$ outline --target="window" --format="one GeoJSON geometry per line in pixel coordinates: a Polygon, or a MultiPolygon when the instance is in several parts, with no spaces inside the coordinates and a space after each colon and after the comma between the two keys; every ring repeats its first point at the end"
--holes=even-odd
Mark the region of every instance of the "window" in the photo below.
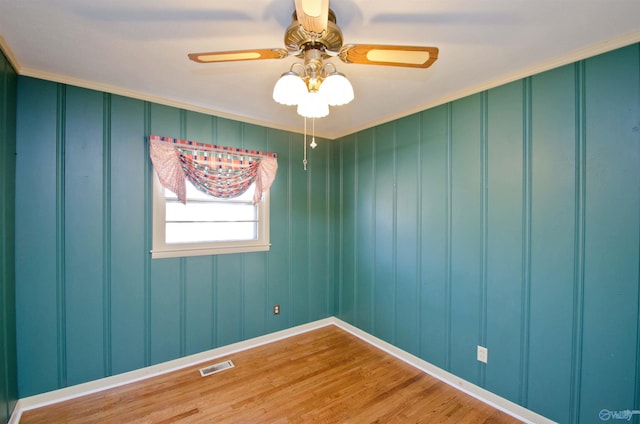
{"type": "Polygon", "coordinates": [[[153,194],[153,235],[152,258],[159,258],[264,251],[269,250],[269,189],[277,174],[277,155],[273,153],[207,144],[185,140],[149,135],[149,152],[154,171],[153,194]]]}
{"type": "Polygon", "coordinates": [[[179,201],[176,194],[162,186],[154,171],[153,194],[153,239],[152,258],[162,258],[265,251],[269,250],[269,191],[263,193],[263,200],[254,205],[253,200],[255,184],[239,197],[228,199],[219,199],[198,190],[188,181],[186,182],[187,192],[186,206],[179,201]]]}

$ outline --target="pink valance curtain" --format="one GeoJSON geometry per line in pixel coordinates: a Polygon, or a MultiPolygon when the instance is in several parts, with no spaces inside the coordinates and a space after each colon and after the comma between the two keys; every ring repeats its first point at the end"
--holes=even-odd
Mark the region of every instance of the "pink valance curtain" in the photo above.
{"type": "Polygon", "coordinates": [[[275,177],[277,170],[277,157],[275,153],[268,153],[250,150],[206,144],[154,135],[150,135],[150,157],[162,185],[176,194],[182,203],[186,203],[186,178],[200,190],[218,198],[232,198],[242,195],[255,181],[254,205],[260,201],[264,192],[268,191],[275,177]]]}

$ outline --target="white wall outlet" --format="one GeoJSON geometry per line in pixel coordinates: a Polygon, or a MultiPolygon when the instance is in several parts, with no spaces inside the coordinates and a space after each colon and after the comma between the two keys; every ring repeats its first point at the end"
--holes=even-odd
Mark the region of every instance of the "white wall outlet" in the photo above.
{"type": "Polygon", "coordinates": [[[481,346],[477,345],[477,360],[484,363],[488,363],[488,348],[481,346]]]}

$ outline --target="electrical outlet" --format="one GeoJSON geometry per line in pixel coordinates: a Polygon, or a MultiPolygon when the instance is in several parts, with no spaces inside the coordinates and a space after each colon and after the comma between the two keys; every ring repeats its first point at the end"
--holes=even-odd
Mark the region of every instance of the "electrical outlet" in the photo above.
{"type": "Polygon", "coordinates": [[[488,363],[488,348],[481,346],[477,345],[477,360],[484,363],[488,363]]]}
{"type": "Polygon", "coordinates": [[[279,304],[275,304],[273,308],[273,314],[275,315],[279,315],[280,313],[280,306],[279,304]]]}

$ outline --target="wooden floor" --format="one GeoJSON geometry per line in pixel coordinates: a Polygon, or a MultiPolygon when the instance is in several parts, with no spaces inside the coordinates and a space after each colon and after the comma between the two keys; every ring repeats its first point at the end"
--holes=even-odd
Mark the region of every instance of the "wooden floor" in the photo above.
{"type": "Polygon", "coordinates": [[[300,335],[167,374],[23,413],[20,424],[50,423],[278,423],[518,423],[515,419],[461,392],[334,326],[329,326],[300,335]],[[231,359],[236,367],[205,377],[200,377],[199,368],[226,360],[231,359]]]}

